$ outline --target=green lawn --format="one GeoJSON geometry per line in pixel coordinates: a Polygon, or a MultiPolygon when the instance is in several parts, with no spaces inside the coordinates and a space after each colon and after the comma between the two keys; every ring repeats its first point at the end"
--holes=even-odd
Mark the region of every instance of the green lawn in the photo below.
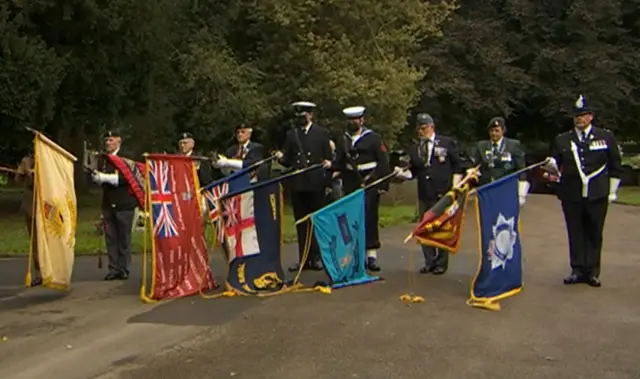
{"type": "MultiPolygon", "coordinates": [[[[29,248],[27,233],[24,220],[19,211],[21,195],[21,191],[16,189],[1,188],[0,193],[0,255],[22,255],[27,253],[29,248]]],[[[82,255],[93,254],[99,251],[104,251],[104,238],[97,234],[95,223],[99,220],[100,212],[99,206],[100,202],[100,193],[90,193],[85,195],[78,196],[78,220],[76,238],[76,254],[82,255]]],[[[382,206],[380,210],[380,225],[387,226],[410,223],[415,215],[415,207],[406,205],[399,205],[395,206],[382,206]]],[[[284,225],[285,230],[284,235],[285,242],[295,242],[296,238],[295,228],[290,208],[286,206],[284,225]]],[[[134,233],[133,251],[138,253],[143,251],[143,231],[134,233]]],[[[211,230],[207,230],[207,240],[212,241],[211,230]]]]}
{"type": "Polygon", "coordinates": [[[618,194],[618,203],[632,205],[640,205],[640,187],[620,187],[618,194]]]}

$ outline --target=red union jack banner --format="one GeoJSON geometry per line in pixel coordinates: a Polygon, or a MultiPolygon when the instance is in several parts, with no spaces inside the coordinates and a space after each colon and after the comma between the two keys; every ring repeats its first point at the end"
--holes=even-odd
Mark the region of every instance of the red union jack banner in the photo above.
{"type": "Polygon", "coordinates": [[[173,195],[170,187],[169,166],[166,161],[150,161],[150,177],[151,203],[154,231],[154,235],[163,238],[169,238],[178,236],[178,229],[174,217],[173,195]]]}
{"type": "Polygon", "coordinates": [[[210,268],[203,219],[199,199],[195,194],[197,178],[191,158],[179,155],[151,154],[146,157],[145,187],[149,189],[150,201],[146,202],[146,211],[152,215],[153,240],[152,253],[155,260],[150,274],[154,278],[150,294],[144,292],[143,296],[158,299],[174,298],[192,295],[215,287],[215,281],[210,268]]]}
{"type": "Polygon", "coordinates": [[[218,199],[225,195],[229,192],[229,183],[227,182],[222,183],[222,184],[215,186],[208,190],[204,191],[204,194],[208,205],[209,213],[209,219],[216,225],[217,235],[218,241],[222,242],[224,237],[223,223],[221,222],[223,214],[218,206],[218,199]]]}

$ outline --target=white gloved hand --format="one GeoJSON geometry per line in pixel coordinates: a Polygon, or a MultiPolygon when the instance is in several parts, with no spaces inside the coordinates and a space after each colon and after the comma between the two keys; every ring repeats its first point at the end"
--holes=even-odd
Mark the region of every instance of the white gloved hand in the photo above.
{"type": "Polygon", "coordinates": [[[544,170],[554,175],[558,176],[560,172],[556,161],[555,158],[551,157],[547,157],[544,164],[540,167],[544,170]]]}
{"type": "Polygon", "coordinates": [[[615,202],[617,199],[617,193],[621,180],[618,178],[610,178],[609,181],[610,186],[608,199],[609,203],[615,202]]]}
{"type": "Polygon", "coordinates": [[[109,174],[98,171],[94,171],[92,174],[92,180],[97,184],[109,184],[113,186],[117,186],[118,184],[118,175],[117,173],[109,174]]]}
{"type": "Polygon", "coordinates": [[[280,151],[276,151],[275,153],[274,151],[274,156],[279,160],[283,158],[284,156],[282,152],[280,151]]]}
{"type": "Polygon", "coordinates": [[[530,187],[530,183],[527,181],[519,181],[518,184],[518,190],[519,202],[520,206],[524,205],[526,201],[526,197],[529,191],[530,187]]]}
{"type": "Polygon", "coordinates": [[[226,157],[220,156],[217,160],[213,162],[213,167],[217,168],[218,169],[225,168],[229,166],[229,161],[226,157]]]}
{"type": "Polygon", "coordinates": [[[326,170],[327,169],[331,168],[332,164],[331,161],[327,160],[324,160],[323,162],[323,166],[326,170]]]}
{"type": "Polygon", "coordinates": [[[461,181],[462,179],[462,175],[458,174],[454,174],[453,177],[453,187],[457,187],[461,181]]]}
{"type": "Polygon", "coordinates": [[[411,171],[407,169],[403,169],[397,166],[395,166],[393,171],[396,175],[396,177],[401,179],[408,180],[412,179],[413,176],[412,175],[411,171]]]}
{"type": "Polygon", "coordinates": [[[470,168],[466,170],[466,174],[468,175],[473,174],[477,175],[478,177],[481,176],[481,171],[474,168],[470,168]]]}

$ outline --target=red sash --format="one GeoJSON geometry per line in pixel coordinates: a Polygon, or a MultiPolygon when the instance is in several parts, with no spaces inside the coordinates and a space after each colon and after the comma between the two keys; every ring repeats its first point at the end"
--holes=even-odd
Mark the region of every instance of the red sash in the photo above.
{"type": "Polygon", "coordinates": [[[145,209],[145,185],[144,178],[145,164],[111,154],[105,154],[108,160],[126,180],[129,186],[129,192],[137,199],[140,209],[145,209]]]}

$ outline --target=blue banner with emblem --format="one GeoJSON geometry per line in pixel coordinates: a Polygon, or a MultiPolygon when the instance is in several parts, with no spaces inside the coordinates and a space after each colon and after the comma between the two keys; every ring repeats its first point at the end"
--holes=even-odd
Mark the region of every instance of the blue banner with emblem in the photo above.
{"type": "Polygon", "coordinates": [[[319,246],[322,260],[326,271],[331,281],[332,288],[337,288],[366,283],[379,280],[379,277],[370,276],[365,269],[365,228],[364,221],[365,189],[360,189],[336,201],[314,213],[311,217],[314,233],[319,246]]]}
{"type": "Polygon", "coordinates": [[[519,219],[520,208],[518,194],[518,181],[520,173],[509,175],[498,180],[478,188],[477,193],[476,207],[479,237],[479,249],[480,261],[478,271],[471,285],[471,295],[468,303],[473,306],[493,310],[500,310],[499,301],[520,292],[523,285],[522,249],[520,240],[519,219]]]}
{"type": "Polygon", "coordinates": [[[285,288],[284,274],[281,264],[281,251],[283,231],[282,226],[283,203],[281,186],[279,180],[271,180],[230,193],[222,197],[220,202],[223,216],[224,246],[228,260],[228,275],[226,281],[226,289],[245,295],[256,295],[277,292],[285,288]]]}

